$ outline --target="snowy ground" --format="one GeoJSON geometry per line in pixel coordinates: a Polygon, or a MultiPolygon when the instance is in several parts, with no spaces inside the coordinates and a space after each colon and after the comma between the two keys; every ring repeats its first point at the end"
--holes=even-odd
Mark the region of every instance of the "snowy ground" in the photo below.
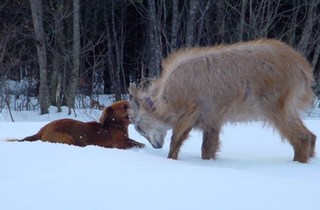
{"type": "MultiPolygon", "coordinates": [[[[129,135],[134,139],[147,144],[146,148],[126,150],[106,149],[93,146],[82,148],[72,146],[39,142],[27,143],[8,142],[0,141],[0,210],[42,210],[75,209],[79,210],[152,209],[166,210],[191,209],[269,210],[320,210],[320,162],[319,155],[307,164],[300,164],[292,161],[293,153],[291,146],[287,142],[282,142],[277,134],[271,128],[263,127],[259,122],[249,124],[226,125],[221,136],[222,148],[217,161],[205,161],[200,159],[201,135],[198,131],[193,131],[189,139],[183,146],[178,161],[166,159],[170,138],[168,133],[164,149],[156,150],[130,126],[129,135]]],[[[0,139],[15,138],[20,138],[36,133],[40,127],[55,119],[67,117],[65,109],[63,113],[56,114],[53,107],[49,115],[40,116],[37,112],[14,112],[15,123],[9,122],[10,118],[6,110],[2,110],[0,117],[0,139]]],[[[86,110],[88,111],[77,111],[77,119],[86,121],[99,118],[99,111],[86,110]]],[[[320,138],[320,120],[314,117],[304,120],[307,126],[320,138]]],[[[317,150],[320,154],[320,147],[318,142],[317,150]]]]}

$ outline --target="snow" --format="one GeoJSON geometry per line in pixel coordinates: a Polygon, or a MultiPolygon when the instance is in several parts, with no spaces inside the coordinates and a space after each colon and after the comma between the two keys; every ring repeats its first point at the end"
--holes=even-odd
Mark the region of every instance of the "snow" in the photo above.
{"type": "MultiPolygon", "coordinates": [[[[50,114],[40,116],[38,111],[13,112],[13,116],[16,122],[12,123],[7,110],[3,109],[0,115],[0,160],[0,210],[18,210],[22,209],[37,210],[75,209],[79,210],[132,209],[198,209],[211,209],[280,210],[287,209],[294,210],[299,209],[320,210],[320,160],[318,155],[307,164],[301,164],[292,161],[293,155],[292,147],[286,142],[281,140],[278,134],[272,129],[259,123],[238,124],[225,126],[221,135],[222,146],[217,160],[202,160],[200,151],[202,134],[197,131],[192,131],[190,136],[181,149],[178,161],[167,159],[171,133],[167,135],[166,141],[163,149],[153,149],[151,145],[130,126],[129,133],[131,138],[146,144],[146,148],[125,150],[107,149],[94,146],[90,146],[83,148],[67,145],[39,142],[6,142],[2,140],[13,138],[21,138],[35,133],[45,124],[55,119],[70,117],[64,107],[63,113],[55,113],[55,107],[50,107],[50,114]]],[[[71,116],[76,119],[86,121],[98,119],[101,111],[93,110],[77,110],[77,117],[71,116]]],[[[308,128],[320,138],[320,118],[312,117],[304,120],[308,128]]],[[[319,142],[315,150],[320,151],[319,142]]]]}

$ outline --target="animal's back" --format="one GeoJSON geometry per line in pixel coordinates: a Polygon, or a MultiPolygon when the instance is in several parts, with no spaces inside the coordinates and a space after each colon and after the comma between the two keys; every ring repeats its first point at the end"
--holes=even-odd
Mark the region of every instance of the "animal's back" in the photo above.
{"type": "Polygon", "coordinates": [[[159,90],[159,95],[168,102],[171,109],[177,109],[172,111],[179,111],[183,105],[198,105],[203,112],[203,115],[215,115],[220,112],[232,115],[236,114],[240,111],[245,115],[249,115],[254,118],[261,114],[261,107],[270,105],[281,106],[285,111],[290,106],[291,112],[296,112],[307,107],[312,103],[313,97],[311,85],[313,79],[311,66],[307,60],[297,52],[287,45],[279,41],[273,40],[259,40],[250,42],[224,46],[184,49],[170,55],[162,64],[163,70],[163,74],[160,80],[161,86],[159,90]],[[257,107],[256,111],[253,107],[257,107]]]}
{"type": "Polygon", "coordinates": [[[67,132],[75,121],[76,120],[70,119],[60,119],[51,122],[42,127],[36,134],[23,138],[21,141],[30,141],[45,140],[58,140],[56,139],[43,139],[43,137],[47,136],[49,133],[49,135],[55,133],[67,132]]]}

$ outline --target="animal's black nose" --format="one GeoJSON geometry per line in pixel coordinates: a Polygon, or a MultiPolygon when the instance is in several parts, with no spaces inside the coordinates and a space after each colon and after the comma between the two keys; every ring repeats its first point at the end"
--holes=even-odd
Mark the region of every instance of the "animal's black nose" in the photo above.
{"type": "Polygon", "coordinates": [[[157,143],[153,143],[155,144],[152,144],[153,148],[157,149],[161,149],[162,147],[163,146],[157,143]]]}

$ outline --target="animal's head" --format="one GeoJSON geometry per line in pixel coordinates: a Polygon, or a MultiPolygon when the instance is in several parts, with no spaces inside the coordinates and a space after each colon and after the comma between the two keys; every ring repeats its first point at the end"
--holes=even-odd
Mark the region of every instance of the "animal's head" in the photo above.
{"type": "Polygon", "coordinates": [[[128,111],[130,120],[134,125],[137,132],[146,138],[154,148],[162,148],[167,131],[168,127],[154,116],[153,112],[155,111],[156,107],[151,98],[144,93],[138,90],[134,85],[130,85],[129,90],[129,100],[130,106],[128,111]]]}
{"type": "Polygon", "coordinates": [[[117,123],[122,125],[127,126],[130,124],[130,119],[129,121],[128,113],[129,103],[126,101],[122,100],[114,103],[104,109],[99,120],[99,121],[102,126],[103,127],[107,125],[109,123],[117,123]]]}

